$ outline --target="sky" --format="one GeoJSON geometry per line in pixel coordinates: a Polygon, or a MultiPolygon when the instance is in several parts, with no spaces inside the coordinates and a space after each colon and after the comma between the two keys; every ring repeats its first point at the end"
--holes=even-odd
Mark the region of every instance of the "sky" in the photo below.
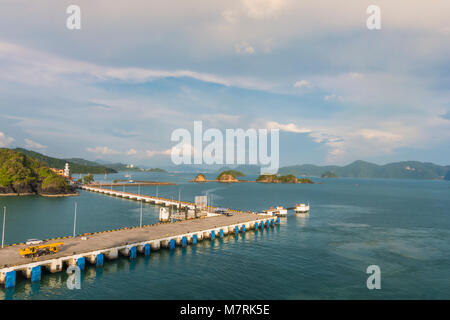
{"type": "Polygon", "coordinates": [[[204,128],[280,129],[280,166],[308,163],[344,165],[359,159],[382,164],[395,161],[414,160],[450,165],[450,1],[436,0],[432,3],[421,0],[335,0],[331,1],[269,0],[229,0],[225,1],[185,0],[46,1],[0,0],[0,147],[22,147],[58,157],[71,157],[154,166],[170,165],[171,133],[178,128],[193,130],[193,121],[203,121],[204,128]],[[74,3],[81,8],[81,30],[68,30],[66,8],[74,3]],[[381,30],[369,30],[366,25],[368,5],[378,5],[381,11],[381,30]]]}

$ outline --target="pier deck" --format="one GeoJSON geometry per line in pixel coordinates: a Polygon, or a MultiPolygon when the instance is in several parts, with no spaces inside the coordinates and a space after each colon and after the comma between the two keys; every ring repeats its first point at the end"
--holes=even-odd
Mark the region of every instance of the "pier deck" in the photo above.
{"type": "MultiPolygon", "coordinates": [[[[34,258],[26,258],[19,255],[19,250],[28,246],[24,244],[10,245],[0,249],[0,282],[6,288],[14,288],[16,281],[16,273],[20,272],[32,281],[40,281],[43,267],[52,273],[62,271],[64,266],[77,266],[83,269],[85,264],[89,263],[101,268],[104,259],[116,259],[119,255],[127,256],[132,259],[136,258],[137,252],[149,255],[151,250],[155,251],[161,248],[168,248],[173,249],[177,246],[185,246],[189,244],[194,244],[204,239],[212,239],[232,233],[237,234],[251,229],[268,227],[280,222],[279,218],[264,214],[258,214],[234,210],[229,210],[233,215],[210,215],[195,219],[178,221],[174,223],[161,223],[139,227],[124,228],[80,235],[76,237],[66,237],[46,240],[42,244],[57,242],[63,242],[59,252],[34,258]]],[[[87,186],[83,186],[84,190],[141,201],[150,202],[161,205],[194,208],[196,204],[146,195],[138,195],[130,193],[87,186]]]]}
{"type": "MultiPolygon", "coordinates": [[[[59,241],[63,241],[64,243],[59,252],[50,256],[40,256],[37,261],[42,261],[50,259],[54,259],[96,251],[109,249],[152,240],[159,240],[178,236],[191,233],[200,232],[205,230],[216,229],[258,220],[262,219],[266,220],[268,217],[262,217],[254,214],[242,213],[231,216],[220,216],[180,221],[175,223],[164,223],[147,226],[140,228],[138,227],[88,235],[86,240],[81,240],[81,236],[54,241],[47,241],[43,243],[50,243],[59,241]]],[[[35,262],[30,258],[25,258],[19,255],[19,249],[29,246],[24,245],[8,246],[0,250],[0,268],[7,267],[35,262]]]]}

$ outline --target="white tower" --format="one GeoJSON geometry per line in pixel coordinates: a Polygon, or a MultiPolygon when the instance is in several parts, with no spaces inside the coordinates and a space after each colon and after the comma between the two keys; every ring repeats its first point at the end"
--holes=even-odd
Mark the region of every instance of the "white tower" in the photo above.
{"type": "Polygon", "coordinates": [[[67,162],[65,165],[64,171],[64,175],[68,177],[70,177],[70,172],[69,165],[67,162]]]}

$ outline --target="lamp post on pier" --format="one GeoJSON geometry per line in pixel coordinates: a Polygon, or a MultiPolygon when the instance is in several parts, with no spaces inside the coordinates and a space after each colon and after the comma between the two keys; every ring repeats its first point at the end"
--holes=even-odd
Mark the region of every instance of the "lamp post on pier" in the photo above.
{"type": "Polygon", "coordinates": [[[5,231],[6,215],[6,206],[4,206],[3,224],[2,231],[2,242],[1,246],[3,249],[4,245],[4,235],[5,231]]]}

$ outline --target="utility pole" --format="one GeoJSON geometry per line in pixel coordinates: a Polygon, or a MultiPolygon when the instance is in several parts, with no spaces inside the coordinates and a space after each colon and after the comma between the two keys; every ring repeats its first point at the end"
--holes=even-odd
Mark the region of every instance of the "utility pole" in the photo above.
{"type": "Polygon", "coordinates": [[[140,214],[140,226],[142,229],[142,221],[143,207],[142,201],[141,199],[140,214]]]}
{"type": "Polygon", "coordinates": [[[75,205],[74,218],[74,222],[73,235],[74,239],[76,236],[76,227],[77,211],[77,203],[75,200],[75,205]]]}
{"type": "Polygon", "coordinates": [[[6,206],[4,206],[3,224],[2,237],[2,244],[1,246],[3,249],[4,245],[4,236],[5,230],[6,214],[6,206]]]}

